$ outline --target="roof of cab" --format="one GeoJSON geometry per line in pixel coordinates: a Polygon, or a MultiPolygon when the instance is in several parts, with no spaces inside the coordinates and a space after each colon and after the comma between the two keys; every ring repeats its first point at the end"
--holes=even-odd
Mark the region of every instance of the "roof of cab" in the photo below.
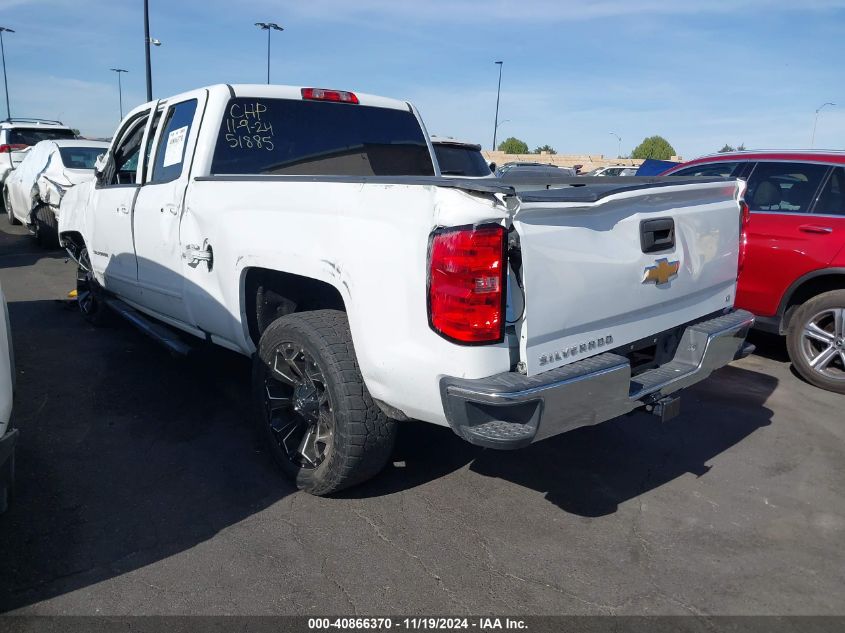
{"type": "MultiPolygon", "coordinates": [[[[208,90],[211,95],[227,93],[235,97],[242,97],[290,99],[302,100],[302,88],[322,88],[328,90],[336,90],[354,93],[358,99],[360,105],[409,111],[410,105],[407,101],[369,94],[343,88],[327,88],[320,86],[301,86],[266,84],[216,84],[196,88],[208,90]]],[[[163,97],[161,101],[177,100],[195,90],[191,90],[180,94],[163,97]]],[[[132,112],[143,109],[149,103],[136,107],[132,112]]]]}
{"type": "Polygon", "coordinates": [[[451,145],[471,148],[477,150],[481,150],[482,146],[478,143],[462,140],[449,136],[430,135],[431,144],[444,145],[451,145]]]}

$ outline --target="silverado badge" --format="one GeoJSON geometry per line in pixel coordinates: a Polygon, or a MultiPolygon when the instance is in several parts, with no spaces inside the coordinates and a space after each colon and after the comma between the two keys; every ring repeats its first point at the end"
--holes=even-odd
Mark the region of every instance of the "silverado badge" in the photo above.
{"type": "Polygon", "coordinates": [[[646,267],[644,273],[642,283],[654,283],[659,286],[668,284],[677,275],[680,265],[680,261],[669,262],[667,258],[662,258],[655,261],[655,265],[646,267]]]}

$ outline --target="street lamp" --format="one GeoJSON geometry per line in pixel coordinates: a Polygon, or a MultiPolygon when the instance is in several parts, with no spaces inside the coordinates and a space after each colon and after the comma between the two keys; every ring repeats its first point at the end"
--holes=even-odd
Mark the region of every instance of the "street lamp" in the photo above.
{"type": "Polygon", "coordinates": [[[6,71],[5,57],[5,53],[2,36],[4,32],[12,33],[16,32],[12,29],[0,26],[0,51],[2,54],[2,60],[4,81],[7,112],[7,118],[11,118],[9,102],[9,95],[6,71]]]}
{"type": "Polygon", "coordinates": [[[152,89],[151,68],[150,45],[160,46],[161,42],[157,39],[151,38],[149,31],[149,7],[148,0],[144,0],[144,18],[145,40],[145,54],[146,76],[146,80],[147,102],[152,101],[152,89]]]}
{"type": "Polygon", "coordinates": [[[810,144],[811,150],[814,146],[814,142],[817,124],[819,113],[823,108],[829,105],[834,106],[837,104],[829,102],[824,103],[815,110],[815,114],[813,130],[811,138],[811,146],[810,144]]]}
{"type": "Polygon", "coordinates": [[[622,140],[621,136],[617,134],[614,132],[610,132],[610,135],[612,135],[616,137],[618,141],[618,158],[621,158],[621,146],[622,140]]]}
{"type": "Polygon", "coordinates": [[[284,28],[275,23],[256,22],[255,26],[262,30],[267,30],[267,84],[270,84],[270,34],[272,30],[280,31],[280,32],[284,30],[284,28]]]}
{"type": "Polygon", "coordinates": [[[119,88],[119,93],[120,121],[123,117],[122,108],[122,93],[121,74],[129,71],[119,68],[111,68],[110,70],[117,73],[119,88]]]}
{"type": "Polygon", "coordinates": [[[499,66],[499,73],[496,106],[496,110],[494,128],[493,146],[491,150],[496,151],[496,144],[498,125],[498,116],[500,96],[501,82],[502,75],[503,61],[496,61],[495,64],[499,66]]]}

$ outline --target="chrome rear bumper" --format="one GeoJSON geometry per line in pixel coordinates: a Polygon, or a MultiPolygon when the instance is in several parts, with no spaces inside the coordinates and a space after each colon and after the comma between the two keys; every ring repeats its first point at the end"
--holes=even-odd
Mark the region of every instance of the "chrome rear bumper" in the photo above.
{"type": "Polygon", "coordinates": [[[455,432],[471,443],[492,448],[511,449],[523,447],[533,442],[583,426],[594,425],[656,402],[662,398],[707,378],[712,372],[743,355],[745,338],[754,321],[752,313],[736,310],[715,318],[689,325],[685,330],[673,359],[666,364],[633,377],[628,359],[615,353],[602,354],[531,377],[513,371],[481,379],[441,378],[441,395],[448,421],[455,432]]]}

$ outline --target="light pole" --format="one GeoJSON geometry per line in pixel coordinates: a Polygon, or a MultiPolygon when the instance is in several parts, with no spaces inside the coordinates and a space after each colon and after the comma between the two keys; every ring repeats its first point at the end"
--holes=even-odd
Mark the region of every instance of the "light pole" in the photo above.
{"type": "Polygon", "coordinates": [[[812,135],[811,138],[811,146],[810,144],[811,150],[814,146],[814,142],[817,124],[819,113],[823,108],[829,105],[834,106],[837,104],[829,102],[824,103],[815,110],[815,115],[812,135]]]}
{"type": "Polygon", "coordinates": [[[499,72],[497,94],[495,119],[494,128],[493,146],[491,150],[496,151],[496,144],[498,125],[498,116],[500,96],[501,82],[502,75],[503,61],[496,61],[495,64],[499,66],[499,72]]]}
{"type": "Polygon", "coordinates": [[[255,26],[262,30],[267,30],[267,84],[270,84],[270,34],[272,30],[280,31],[280,32],[284,30],[284,28],[275,23],[256,22],[255,26]]]}
{"type": "Polygon", "coordinates": [[[152,101],[152,89],[151,68],[150,45],[161,46],[161,41],[150,37],[149,20],[149,7],[148,0],[144,0],[144,18],[145,40],[145,53],[146,75],[146,81],[147,101],[152,101]]]}
{"type": "Polygon", "coordinates": [[[16,32],[12,29],[0,26],[0,51],[2,55],[3,74],[4,78],[5,94],[7,110],[7,118],[11,118],[9,100],[9,95],[6,71],[5,56],[5,52],[3,42],[3,32],[13,33],[16,32]]]}
{"type": "Polygon", "coordinates": [[[621,158],[621,146],[622,140],[621,136],[617,134],[614,132],[610,132],[610,135],[612,135],[616,137],[618,141],[618,158],[621,158]]]}
{"type": "Polygon", "coordinates": [[[119,68],[111,68],[110,70],[117,73],[119,88],[119,99],[120,117],[121,121],[123,117],[122,108],[122,93],[121,74],[129,71],[119,68]]]}

